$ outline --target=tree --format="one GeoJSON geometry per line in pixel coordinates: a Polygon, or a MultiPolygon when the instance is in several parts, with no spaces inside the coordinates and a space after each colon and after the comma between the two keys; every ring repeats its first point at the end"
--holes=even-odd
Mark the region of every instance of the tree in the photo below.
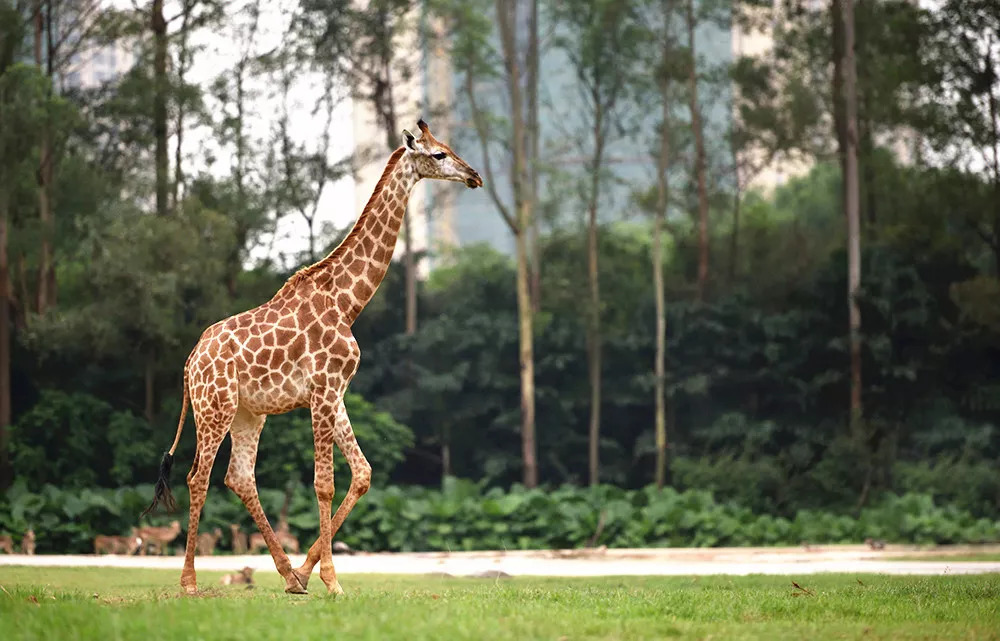
{"type": "Polygon", "coordinates": [[[926,107],[939,114],[941,126],[929,137],[932,147],[946,162],[983,174],[993,190],[992,206],[966,216],[962,222],[972,230],[992,256],[994,277],[1000,277],[1000,8],[987,0],[949,0],[940,7],[939,11],[926,17],[934,35],[925,55],[927,64],[937,70],[940,84],[935,91],[926,93],[926,107]]]}
{"type": "Polygon", "coordinates": [[[63,128],[72,126],[73,115],[67,103],[53,93],[49,78],[42,70],[16,62],[21,31],[19,22],[13,19],[17,10],[4,3],[0,7],[0,67],[0,487],[6,487],[12,477],[8,461],[8,429],[11,423],[11,362],[12,340],[11,323],[13,294],[11,284],[9,253],[12,197],[28,180],[36,156],[32,153],[41,132],[47,132],[50,141],[59,141],[62,132],[55,123],[62,123],[63,128]]]}
{"type": "Polygon", "coordinates": [[[674,95],[673,86],[677,70],[673,61],[676,51],[676,43],[672,30],[673,14],[679,9],[673,0],[652,1],[646,25],[652,36],[648,39],[655,44],[650,54],[654,72],[651,95],[660,108],[658,132],[656,138],[659,144],[649,150],[656,164],[655,198],[651,205],[653,220],[651,254],[655,311],[654,400],[654,434],[656,453],[654,480],[658,488],[663,488],[668,478],[668,455],[666,376],[666,351],[667,327],[663,248],[663,242],[669,205],[669,178],[672,161],[671,137],[673,130],[672,100],[674,95]]]}
{"type": "Polygon", "coordinates": [[[629,84],[629,77],[637,57],[638,25],[633,4],[623,2],[583,0],[579,2],[561,2],[553,5],[553,18],[561,33],[556,42],[570,60],[589,131],[584,151],[587,155],[584,204],[587,214],[587,272],[588,276],[587,335],[587,348],[591,406],[589,426],[589,478],[592,485],[599,483],[602,359],[601,301],[598,262],[598,212],[602,184],[606,179],[605,155],[609,144],[622,127],[621,114],[629,84]]]}
{"type": "MultiPolygon", "coordinates": [[[[520,387],[522,481],[528,488],[538,485],[538,471],[535,414],[534,302],[532,298],[531,233],[535,225],[538,161],[531,162],[540,133],[531,113],[537,113],[538,89],[525,83],[538,83],[538,73],[523,74],[517,34],[520,3],[513,0],[496,0],[495,7],[499,49],[493,45],[493,23],[489,17],[489,6],[485,0],[473,2],[441,2],[436,8],[449,27],[451,38],[451,59],[457,73],[461,78],[461,97],[482,151],[482,171],[485,187],[498,212],[514,236],[516,261],[516,296],[518,315],[518,352],[520,387]],[[494,171],[492,157],[500,149],[501,163],[509,166],[509,197],[497,187],[500,172],[494,171]],[[508,116],[502,117],[490,110],[501,103],[508,116]],[[484,101],[483,96],[498,97],[494,102],[484,101]]],[[[532,44],[529,48],[529,70],[539,63],[531,57],[540,55],[532,44]]],[[[531,33],[538,29],[537,19],[530,18],[531,33]]],[[[534,16],[537,8],[532,4],[529,9],[534,16]]],[[[529,33],[529,41],[538,37],[529,33]]]]}
{"type": "Polygon", "coordinates": [[[833,30],[834,34],[840,33],[842,37],[839,47],[835,80],[834,99],[841,105],[842,123],[838,128],[838,140],[842,162],[844,198],[843,205],[847,228],[848,266],[848,285],[847,298],[849,313],[850,365],[850,412],[852,426],[862,420],[861,312],[858,298],[861,284],[860,219],[860,202],[858,178],[858,152],[857,101],[854,25],[854,0],[834,0],[832,20],[841,27],[833,30]]]}
{"type": "Polygon", "coordinates": [[[692,133],[695,147],[694,162],[694,170],[697,187],[698,221],[698,243],[697,298],[699,302],[704,300],[707,286],[709,267],[709,210],[707,180],[707,158],[698,89],[699,82],[698,59],[696,47],[695,30],[698,22],[694,10],[694,0],[687,0],[686,13],[687,46],[689,59],[688,78],[688,95],[692,133]]]}

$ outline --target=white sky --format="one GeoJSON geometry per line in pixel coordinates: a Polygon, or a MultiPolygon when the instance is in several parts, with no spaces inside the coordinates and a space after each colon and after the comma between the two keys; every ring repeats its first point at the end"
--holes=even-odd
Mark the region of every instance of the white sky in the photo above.
{"type": "MultiPolygon", "coordinates": [[[[217,119],[221,114],[218,103],[206,93],[213,80],[222,73],[232,70],[242,55],[243,42],[241,32],[250,19],[240,11],[253,0],[235,0],[227,5],[227,16],[222,27],[215,30],[201,29],[190,42],[198,48],[187,76],[188,81],[205,89],[206,108],[217,119]]],[[[318,148],[326,114],[311,114],[322,89],[322,77],[303,69],[297,76],[289,92],[289,133],[293,140],[312,149],[318,148]]],[[[186,128],[183,148],[188,176],[205,170],[217,176],[231,175],[232,149],[222,148],[208,128],[186,128]],[[209,157],[214,157],[214,162],[209,166],[209,157]]],[[[256,96],[247,106],[245,126],[248,138],[257,141],[267,140],[278,120],[281,108],[279,88],[267,79],[255,78],[245,87],[256,96]]],[[[353,223],[359,213],[354,210],[354,181],[351,176],[327,185],[320,199],[315,227],[318,240],[317,251],[322,250],[323,228],[331,224],[339,228],[353,223]]],[[[308,234],[306,221],[296,212],[290,212],[280,220],[273,238],[267,238],[251,252],[251,259],[273,258],[282,262],[282,255],[293,255],[306,249],[308,234]]],[[[257,54],[278,48],[289,23],[295,0],[260,0],[261,13],[252,51],[257,54]]],[[[330,162],[336,162],[353,153],[355,145],[353,130],[351,100],[347,97],[335,107],[331,126],[330,162]]],[[[177,1],[166,0],[165,15],[168,21],[180,11],[177,1]]],[[[108,0],[108,4],[120,8],[132,8],[132,0],[108,0]]],[[[178,20],[171,23],[171,31],[175,31],[178,20]]]]}

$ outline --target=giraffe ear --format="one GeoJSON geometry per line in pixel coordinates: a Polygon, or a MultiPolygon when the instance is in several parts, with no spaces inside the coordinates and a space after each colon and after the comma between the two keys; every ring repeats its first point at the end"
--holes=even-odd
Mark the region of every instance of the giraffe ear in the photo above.
{"type": "Polygon", "coordinates": [[[402,133],[403,133],[406,143],[407,147],[412,150],[415,150],[415,139],[412,133],[404,129],[402,133]]]}

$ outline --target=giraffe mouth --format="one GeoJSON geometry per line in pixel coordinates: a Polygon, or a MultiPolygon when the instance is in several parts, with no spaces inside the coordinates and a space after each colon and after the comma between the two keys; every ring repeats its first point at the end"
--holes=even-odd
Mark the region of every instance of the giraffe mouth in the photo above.
{"type": "Polygon", "coordinates": [[[473,175],[465,180],[466,185],[471,189],[483,186],[483,182],[481,177],[477,172],[473,172],[473,175]]]}

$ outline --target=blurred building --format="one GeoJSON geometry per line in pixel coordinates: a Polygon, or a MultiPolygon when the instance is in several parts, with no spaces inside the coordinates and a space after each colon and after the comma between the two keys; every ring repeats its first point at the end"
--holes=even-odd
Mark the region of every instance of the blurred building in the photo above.
{"type": "Polygon", "coordinates": [[[72,54],[68,63],[60,78],[62,89],[88,89],[98,87],[106,83],[115,81],[130,70],[136,61],[136,55],[127,44],[120,40],[112,44],[95,47],[82,48],[72,54]]]}

